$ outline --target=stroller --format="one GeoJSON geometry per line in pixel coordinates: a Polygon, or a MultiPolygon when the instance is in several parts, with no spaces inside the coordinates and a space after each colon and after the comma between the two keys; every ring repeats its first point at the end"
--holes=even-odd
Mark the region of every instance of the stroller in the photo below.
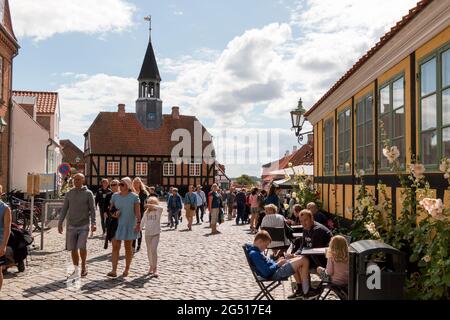
{"type": "Polygon", "coordinates": [[[6,273],[6,269],[16,264],[19,272],[25,272],[25,261],[28,255],[28,246],[32,244],[34,240],[32,236],[26,231],[14,224],[11,224],[11,234],[8,241],[8,248],[12,250],[8,258],[12,263],[3,268],[6,273]]]}

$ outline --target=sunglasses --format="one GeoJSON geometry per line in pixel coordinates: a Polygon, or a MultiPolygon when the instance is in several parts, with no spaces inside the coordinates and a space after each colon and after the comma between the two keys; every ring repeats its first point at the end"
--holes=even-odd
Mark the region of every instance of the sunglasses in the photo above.
{"type": "Polygon", "coordinates": [[[124,187],[125,185],[125,183],[119,183],[120,188],[121,187],[124,187]]]}
{"type": "Polygon", "coordinates": [[[119,185],[117,184],[111,184],[111,186],[113,186],[114,187],[119,185]]]}

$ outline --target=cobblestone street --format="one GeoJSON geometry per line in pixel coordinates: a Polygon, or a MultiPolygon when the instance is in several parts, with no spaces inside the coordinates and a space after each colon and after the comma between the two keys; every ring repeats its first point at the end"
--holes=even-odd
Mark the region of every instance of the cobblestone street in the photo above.
{"type": "MultiPolygon", "coordinates": [[[[144,240],[143,247],[134,257],[129,277],[125,278],[110,279],[105,276],[111,269],[111,247],[107,250],[102,249],[104,243],[98,232],[88,242],[88,276],[73,283],[66,282],[66,275],[71,269],[70,254],[64,250],[65,236],[58,234],[56,228],[46,232],[45,237],[44,251],[34,250],[28,258],[28,266],[24,273],[17,273],[17,267],[11,268],[5,278],[3,289],[0,293],[0,299],[75,299],[79,300],[126,299],[253,299],[258,292],[256,284],[250,272],[241,247],[243,243],[251,242],[253,237],[249,232],[248,225],[236,226],[234,221],[226,221],[220,228],[221,234],[210,237],[206,222],[200,225],[193,225],[193,232],[185,232],[186,223],[184,218],[178,231],[169,231],[164,225],[160,240],[158,269],[160,277],[156,279],[146,275],[148,268],[146,249],[144,240]]],[[[291,292],[290,282],[286,282],[274,291],[275,299],[285,299],[291,292]]],[[[124,268],[124,248],[122,248],[118,274],[121,274],[124,268]]],[[[40,236],[35,234],[35,244],[39,244],[40,236]]],[[[161,222],[167,221],[166,211],[161,222]]]]}

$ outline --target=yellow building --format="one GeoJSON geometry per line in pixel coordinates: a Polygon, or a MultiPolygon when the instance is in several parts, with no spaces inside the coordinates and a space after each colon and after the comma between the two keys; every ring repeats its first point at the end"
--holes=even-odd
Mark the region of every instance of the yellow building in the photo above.
{"type": "Polygon", "coordinates": [[[360,169],[364,170],[364,181],[378,199],[377,183],[381,181],[390,193],[393,202],[394,214],[401,212],[401,191],[397,177],[388,168],[388,164],[382,153],[384,134],[400,151],[402,168],[406,174],[413,155],[417,155],[420,162],[426,165],[428,180],[437,197],[448,200],[450,196],[446,190],[448,184],[438,169],[442,157],[450,157],[450,6],[447,0],[427,0],[421,2],[404,17],[337,82],[305,115],[314,127],[314,168],[315,182],[320,189],[324,210],[352,220],[352,212],[347,208],[354,208],[358,189],[356,174],[360,169]]]}

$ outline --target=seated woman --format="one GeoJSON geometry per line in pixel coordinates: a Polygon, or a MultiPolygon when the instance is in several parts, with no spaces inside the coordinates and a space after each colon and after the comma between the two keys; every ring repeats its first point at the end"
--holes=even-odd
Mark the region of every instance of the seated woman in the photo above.
{"type": "Polygon", "coordinates": [[[329,247],[326,254],[327,259],[327,263],[326,268],[320,267],[317,268],[317,272],[322,280],[328,281],[338,286],[348,286],[349,271],[349,267],[348,260],[349,256],[348,245],[347,240],[342,236],[337,235],[332,238],[330,242],[329,247]]]}
{"type": "MultiPolygon", "coordinates": [[[[272,240],[272,241],[269,247],[271,249],[278,248],[276,249],[281,249],[289,247],[290,243],[289,239],[287,238],[285,230],[286,226],[286,221],[283,215],[277,213],[278,209],[276,205],[270,204],[265,206],[265,215],[262,221],[261,225],[261,229],[265,230],[276,229],[283,231],[283,235],[280,239],[272,240]]],[[[271,236],[274,238],[274,235],[271,236]]],[[[270,231],[269,232],[270,235],[270,231]]]]}
{"type": "MultiPolygon", "coordinates": [[[[269,246],[272,240],[269,234],[265,231],[259,231],[255,237],[253,245],[247,244],[246,248],[253,266],[257,274],[265,279],[277,281],[293,276],[297,283],[297,288],[302,288],[303,297],[310,297],[318,294],[309,288],[309,276],[307,270],[307,260],[301,257],[297,257],[289,260],[282,258],[275,261],[265,256],[263,253],[269,246]]],[[[299,296],[299,291],[287,298],[295,298],[299,296]]]]}

